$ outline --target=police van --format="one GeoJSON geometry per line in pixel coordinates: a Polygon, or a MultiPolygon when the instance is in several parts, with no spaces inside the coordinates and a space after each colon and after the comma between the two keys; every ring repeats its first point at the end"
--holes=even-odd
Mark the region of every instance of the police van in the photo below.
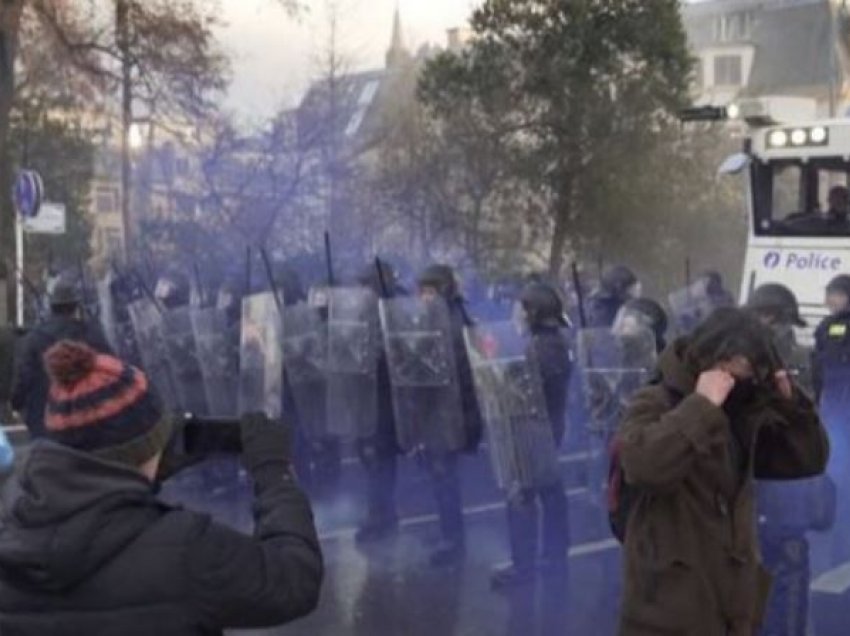
{"type": "MultiPolygon", "coordinates": [[[[810,326],[802,340],[809,340],[813,329],[827,313],[824,303],[825,287],[837,274],[850,273],[850,223],[827,223],[828,199],[833,188],[850,185],[850,120],[822,120],[798,121],[792,124],[765,123],[766,117],[751,119],[743,153],[730,157],[721,168],[721,174],[745,174],[749,219],[749,236],[742,280],[741,301],[745,302],[754,288],[766,283],[782,283],[791,289],[799,300],[802,314],[810,326]]],[[[737,106],[728,108],[728,118],[740,116],[737,106]]]]}

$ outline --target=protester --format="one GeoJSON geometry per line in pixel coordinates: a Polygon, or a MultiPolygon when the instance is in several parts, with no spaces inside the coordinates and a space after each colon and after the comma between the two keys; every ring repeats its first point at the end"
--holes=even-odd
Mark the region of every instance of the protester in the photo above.
{"type": "Polygon", "coordinates": [[[624,589],[619,636],[677,633],[693,636],[751,636],[761,621],[771,579],[760,563],[754,511],[754,478],[795,479],[823,473],[829,454],[828,439],[812,402],[793,383],[772,347],[770,333],[748,312],[732,308],[718,310],[689,337],[672,344],[659,359],[660,381],[638,393],[632,400],[619,435],[621,459],[626,481],[638,494],[629,513],[624,546],[624,589]]]}
{"type": "Polygon", "coordinates": [[[143,373],[111,356],[101,355],[82,343],[63,340],[48,351],[44,359],[50,380],[45,439],[35,441],[4,491],[0,515],[0,633],[20,635],[206,635],[222,633],[225,628],[257,628],[278,625],[310,613],[317,604],[322,576],[322,558],[309,505],[290,472],[291,443],[289,426],[256,414],[243,417],[241,424],[242,460],[254,481],[256,497],[255,532],[253,539],[214,523],[205,516],[166,505],[156,498],[154,484],[173,427],[171,419],[164,417],[143,373]]]}

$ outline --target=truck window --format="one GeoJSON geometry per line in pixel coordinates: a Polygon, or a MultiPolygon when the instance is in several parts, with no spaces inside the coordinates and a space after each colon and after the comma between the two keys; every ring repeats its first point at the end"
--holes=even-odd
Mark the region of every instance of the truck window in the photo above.
{"type": "MultiPolygon", "coordinates": [[[[850,236],[850,210],[847,205],[830,206],[830,193],[836,188],[847,188],[850,181],[850,163],[839,158],[810,160],[795,159],[755,162],[751,170],[755,233],[759,235],[792,236],[850,236]]],[[[832,200],[849,200],[839,195],[832,200]]]]}

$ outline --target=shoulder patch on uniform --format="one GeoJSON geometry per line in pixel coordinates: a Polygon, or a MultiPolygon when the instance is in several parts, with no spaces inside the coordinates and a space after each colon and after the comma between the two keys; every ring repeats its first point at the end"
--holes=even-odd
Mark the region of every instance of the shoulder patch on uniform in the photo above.
{"type": "Polygon", "coordinates": [[[848,325],[841,323],[830,325],[828,332],[828,336],[832,338],[839,338],[847,336],[848,325]]]}

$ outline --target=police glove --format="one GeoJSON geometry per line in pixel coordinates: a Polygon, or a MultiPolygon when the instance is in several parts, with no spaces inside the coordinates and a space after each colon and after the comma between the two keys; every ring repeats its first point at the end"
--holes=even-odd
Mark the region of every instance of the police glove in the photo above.
{"type": "Polygon", "coordinates": [[[257,478],[261,473],[276,472],[280,471],[287,472],[290,468],[292,453],[292,429],[286,422],[270,420],[264,413],[251,413],[243,416],[240,423],[243,452],[241,461],[253,478],[257,478]]]}

